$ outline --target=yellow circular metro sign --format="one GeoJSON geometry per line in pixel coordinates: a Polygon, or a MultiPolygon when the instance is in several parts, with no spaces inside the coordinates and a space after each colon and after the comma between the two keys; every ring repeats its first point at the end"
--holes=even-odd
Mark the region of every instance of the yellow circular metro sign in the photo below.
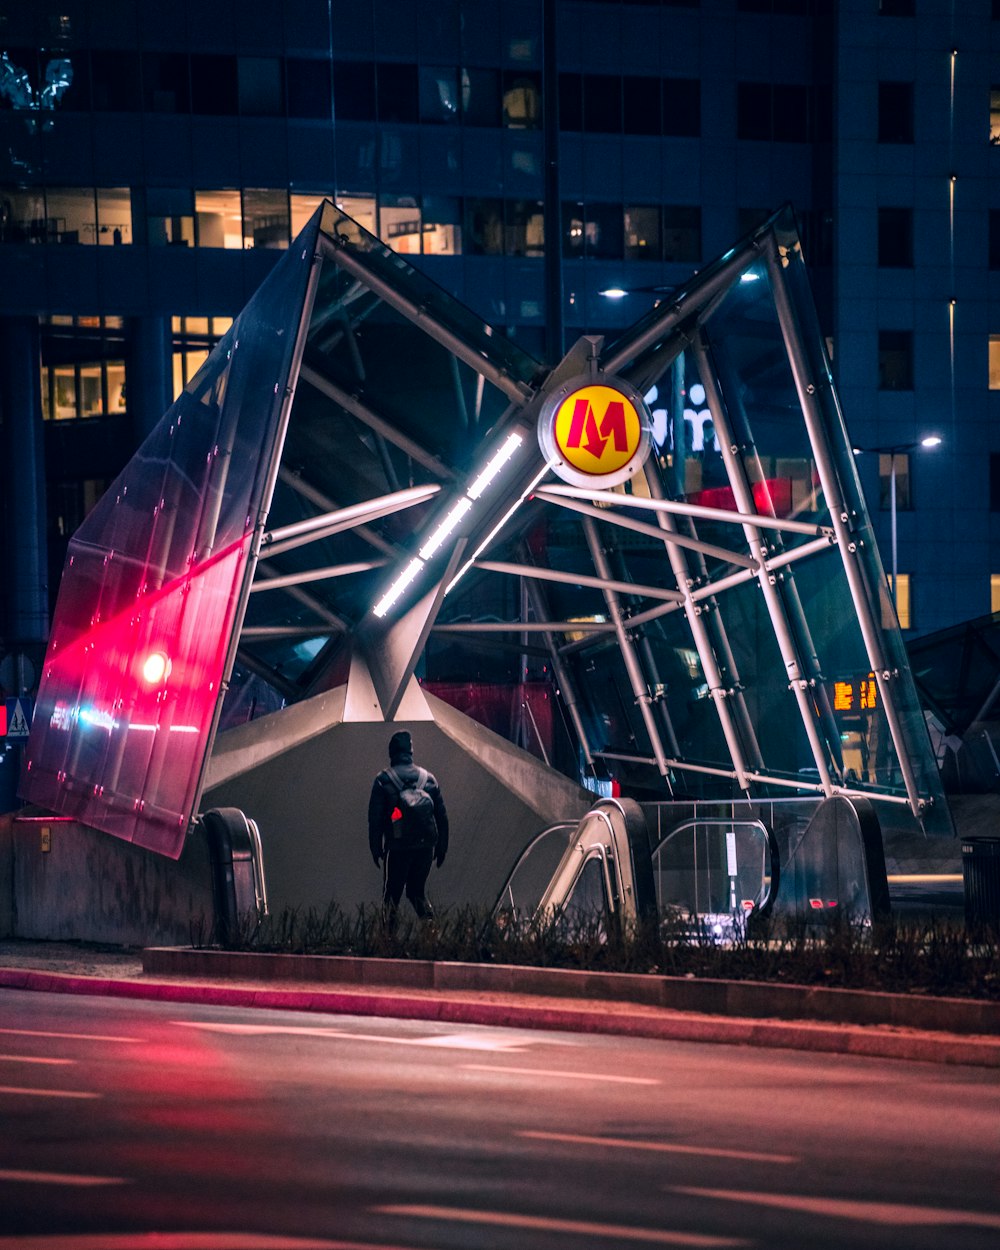
{"type": "Polygon", "coordinates": [[[538,432],[541,448],[556,474],[573,485],[606,487],[621,483],[638,471],[646,460],[651,445],[650,418],[641,396],[629,385],[616,378],[602,377],[596,381],[588,375],[565,383],[549,396],[540,413],[538,432]]]}

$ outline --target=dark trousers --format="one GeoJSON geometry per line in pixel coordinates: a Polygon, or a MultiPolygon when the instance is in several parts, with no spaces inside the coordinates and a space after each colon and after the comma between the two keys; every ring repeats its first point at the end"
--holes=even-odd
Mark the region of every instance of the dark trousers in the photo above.
{"type": "Polygon", "coordinates": [[[429,919],[433,917],[433,909],[426,895],[426,883],[434,857],[434,847],[409,848],[400,846],[391,846],[386,852],[383,902],[388,914],[395,916],[405,887],[406,895],[419,917],[429,919]]]}

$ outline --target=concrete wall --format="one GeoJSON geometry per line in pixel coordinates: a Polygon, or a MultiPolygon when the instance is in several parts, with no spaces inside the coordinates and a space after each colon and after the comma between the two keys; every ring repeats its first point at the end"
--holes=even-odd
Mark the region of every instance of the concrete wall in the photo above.
{"type": "Polygon", "coordinates": [[[189,944],[196,936],[208,941],[213,914],[210,867],[206,843],[199,829],[190,837],[178,862],[172,861],[72,821],[40,818],[28,811],[0,816],[0,936],[29,939],[90,941],[128,946],[189,944]],[[49,850],[43,850],[43,830],[49,830],[49,850]]]}

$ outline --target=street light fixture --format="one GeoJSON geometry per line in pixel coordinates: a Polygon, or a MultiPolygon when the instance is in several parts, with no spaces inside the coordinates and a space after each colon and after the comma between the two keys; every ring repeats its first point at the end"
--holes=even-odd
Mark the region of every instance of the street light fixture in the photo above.
{"type": "Polygon", "coordinates": [[[897,456],[912,451],[919,447],[930,449],[942,445],[942,437],[931,433],[913,442],[880,446],[856,447],[852,449],[855,455],[870,453],[890,456],[890,522],[891,544],[892,589],[893,604],[898,619],[898,558],[897,535],[897,456]]]}

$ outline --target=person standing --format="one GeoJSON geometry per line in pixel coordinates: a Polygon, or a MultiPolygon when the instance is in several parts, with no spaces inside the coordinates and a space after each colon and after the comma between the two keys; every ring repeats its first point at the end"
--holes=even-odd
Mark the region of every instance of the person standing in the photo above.
{"type": "Polygon", "coordinates": [[[426,884],[432,863],[442,866],[448,849],[449,837],[448,817],[439,784],[433,774],[414,763],[411,734],[400,730],[389,741],[389,768],[379,772],[373,781],[368,810],[369,847],[375,864],[383,869],[383,904],[387,918],[394,924],[403,891],[421,919],[433,920],[434,911],[426,894],[426,884]]]}

